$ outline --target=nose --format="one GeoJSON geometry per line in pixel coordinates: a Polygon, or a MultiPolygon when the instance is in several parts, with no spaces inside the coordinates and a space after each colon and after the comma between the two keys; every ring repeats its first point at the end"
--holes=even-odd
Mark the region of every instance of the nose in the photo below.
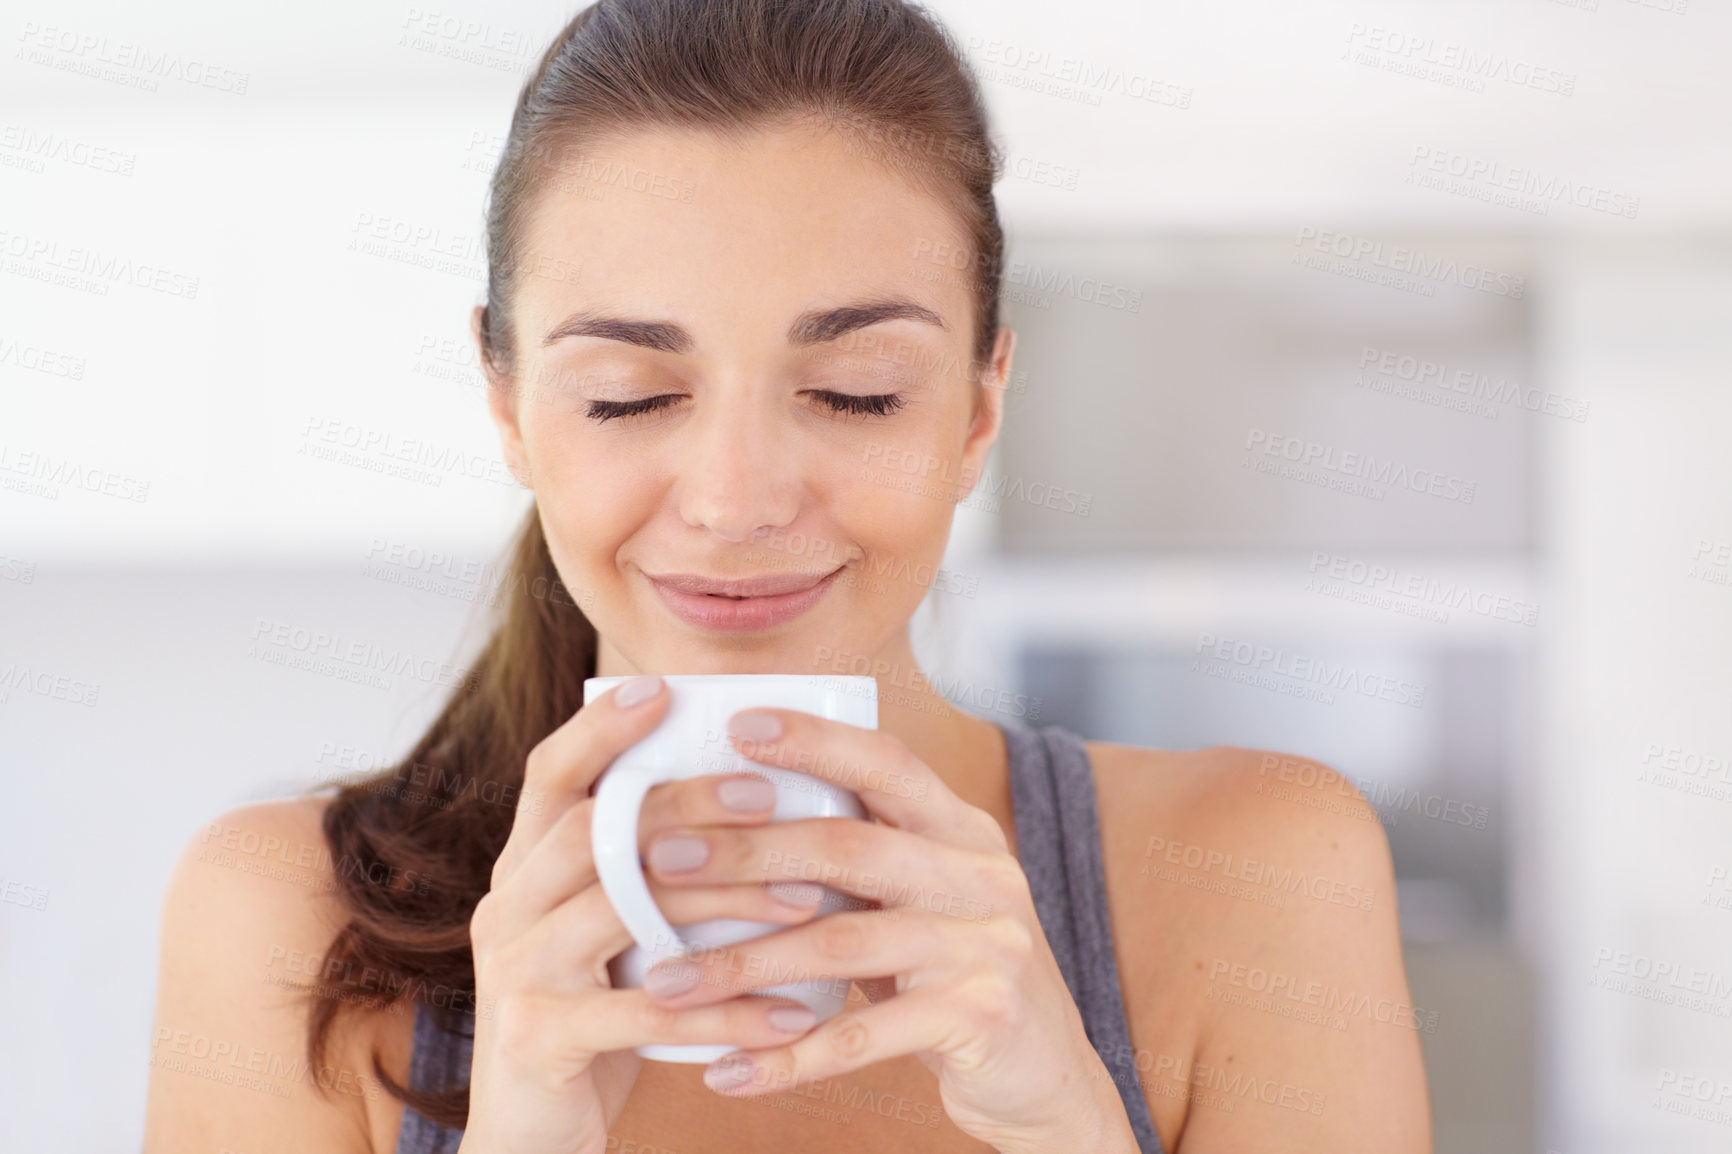
{"type": "Polygon", "coordinates": [[[749,390],[733,390],[724,398],[718,395],[687,427],[691,438],[680,446],[677,489],[680,514],[688,525],[705,528],[732,544],[749,540],[759,529],[785,527],[797,517],[802,487],[798,452],[782,422],[761,399],[748,396],[749,390]]]}

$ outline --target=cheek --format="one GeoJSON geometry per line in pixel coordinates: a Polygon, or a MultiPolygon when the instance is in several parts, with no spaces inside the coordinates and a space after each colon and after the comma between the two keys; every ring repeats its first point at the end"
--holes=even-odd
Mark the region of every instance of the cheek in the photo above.
{"type": "Polygon", "coordinates": [[[532,444],[529,452],[535,468],[534,489],[550,546],[563,571],[568,565],[592,573],[611,569],[618,546],[643,525],[654,510],[657,490],[642,465],[578,443],[582,438],[557,439],[549,436],[544,444],[532,444]]]}

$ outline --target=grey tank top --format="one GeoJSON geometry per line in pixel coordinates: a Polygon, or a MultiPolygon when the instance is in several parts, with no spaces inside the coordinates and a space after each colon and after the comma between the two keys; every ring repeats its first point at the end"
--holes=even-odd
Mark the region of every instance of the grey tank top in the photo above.
{"type": "MultiPolygon", "coordinates": [[[[1117,1087],[1142,1153],[1164,1154],[1141,1087],[1122,997],[1105,892],[1094,784],[1084,739],[1062,727],[999,723],[1006,737],[1017,849],[1042,927],[1092,1042],[1117,1087]]],[[[417,1003],[410,1072],[410,1088],[432,1091],[462,1087],[468,1080],[472,1039],[467,1033],[448,1033],[425,1006],[417,1003]]],[[[436,1125],[406,1107],[394,1154],[456,1154],[463,1131],[436,1125]]]]}

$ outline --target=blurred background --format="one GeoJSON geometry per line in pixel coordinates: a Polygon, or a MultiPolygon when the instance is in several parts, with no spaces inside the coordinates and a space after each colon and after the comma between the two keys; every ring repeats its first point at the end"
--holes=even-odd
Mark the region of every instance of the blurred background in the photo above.
{"type": "MultiPolygon", "coordinates": [[[[1021,693],[1020,719],[1171,749],[1233,744],[1293,751],[1334,765],[1378,808],[1397,866],[1404,942],[1443,1153],[1732,1150],[1732,101],[1726,68],[1732,16],[1706,0],[1218,0],[1211,4],[942,0],[934,5],[976,67],[1008,160],[999,196],[1011,243],[1004,308],[1021,335],[1005,430],[981,489],[958,511],[946,582],[915,618],[925,671],[964,708],[1021,693]]],[[[483,278],[482,198],[522,75],[576,7],[528,0],[431,6],[374,3],[247,9],[200,0],[22,2],[7,9],[0,73],[0,783],[0,1149],[98,1150],[131,1146],[142,1126],[160,900],[175,853],[216,813],[401,756],[445,692],[429,678],[306,668],[271,636],[283,624],[435,664],[473,653],[504,543],[529,499],[502,471],[466,326],[483,278]],[[416,440],[455,468],[395,471],[385,448],[333,459],[312,452],[331,429],[347,440],[416,440]]]]}

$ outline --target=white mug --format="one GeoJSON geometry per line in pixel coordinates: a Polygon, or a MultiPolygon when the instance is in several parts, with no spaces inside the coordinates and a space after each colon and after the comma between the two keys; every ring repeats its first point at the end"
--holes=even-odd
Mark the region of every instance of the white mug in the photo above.
{"type": "MultiPolygon", "coordinates": [[[[654,784],[706,775],[751,772],[771,780],[778,796],[770,821],[839,816],[864,819],[867,811],[848,789],[809,775],[750,761],[733,748],[727,737],[728,720],[736,711],[761,706],[794,709],[864,728],[877,728],[877,685],[872,677],[775,674],[665,675],[671,700],[666,715],[652,732],[617,757],[602,776],[596,790],[592,826],[592,852],[601,886],[636,943],[609,964],[614,987],[642,987],[645,972],[658,961],[737,943],[783,929],[786,925],[728,918],[672,927],[652,900],[638,851],[637,833],[642,802],[654,784]]],[[[850,983],[845,977],[764,987],[751,993],[787,997],[812,1009],[820,1023],[842,1011],[850,983]]],[[[650,1045],[636,1048],[642,1057],[668,1062],[709,1063],[737,1049],[728,1045],[650,1045]]],[[[629,678],[618,676],[585,679],[585,705],[629,678]]],[[[854,906],[846,895],[827,888],[814,917],[854,906]]]]}

